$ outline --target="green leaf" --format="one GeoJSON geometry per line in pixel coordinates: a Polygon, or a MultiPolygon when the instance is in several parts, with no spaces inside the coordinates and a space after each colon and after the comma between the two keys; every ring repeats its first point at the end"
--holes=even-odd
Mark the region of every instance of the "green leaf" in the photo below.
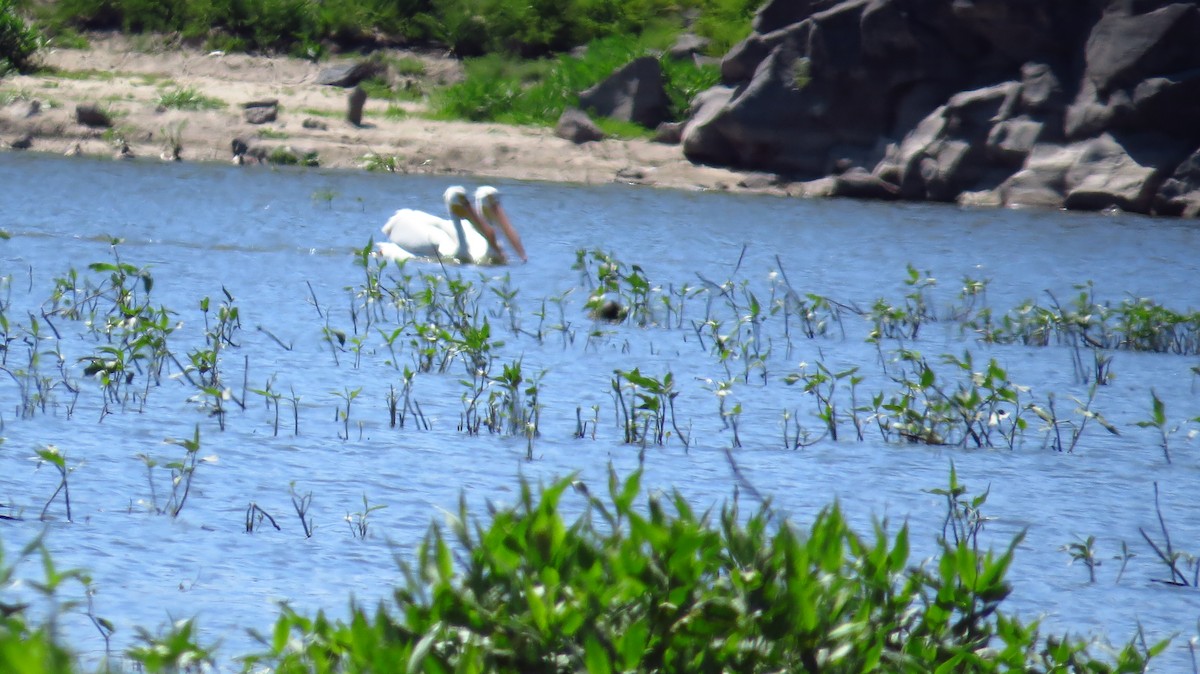
{"type": "Polygon", "coordinates": [[[613,671],[608,652],[594,635],[589,634],[585,643],[585,662],[587,670],[590,674],[609,674],[613,671]]]}

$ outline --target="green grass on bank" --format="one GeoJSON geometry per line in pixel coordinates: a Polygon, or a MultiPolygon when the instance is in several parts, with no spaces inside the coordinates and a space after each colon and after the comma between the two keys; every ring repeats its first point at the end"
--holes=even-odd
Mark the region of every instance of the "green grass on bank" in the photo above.
{"type": "MultiPolygon", "coordinates": [[[[554,125],[566,107],[578,105],[578,93],[600,82],[618,68],[641,56],[661,54],[663,43],[671,34],[647,34],[635,38],[618,36],[594,40],[581,55],[565,54],[554,58],[531,61],[515,61],[498,54],[465,60],[466,76],[464,80],[435,93],[433,99],[436,117],[529,125],[554,125]]],[[[693,61],[660,56],[667,93],[671,100],[671,116],[677,120],[685,116],[691,99],[699,92],[718,83],[719,73],[716,65],[699,65],[693,61]]]]}
{"type": "MultiPolygon", "coordinates": [[[[951,466],[949,487],[932,491],[946,496],[947,512],[935,559],[912,560],[908,525],[892,531],[880,523],[866,536],[854,532],[836,504],[823,509],[806,528],[782,519],[766,504],[742,515],[736,503],[700,513],[680,493],[642,497],[639,471],[623,481],[611,473],[607,490],[565,479],[535,491],[522,481],[517,504],[496,510],[485,522],[473,518],[464,503],[445,531],[434,524],[418,548],[414,567],[402,566],[405,582],[394,590],[394,607],[353,607],[348,621],[306,616],[284,606],[274,626],[258,634],[263,651],[237,658],[247,671],[352,673],[365,672],[638,672],[675,673],[712,672],[1142,672],[1169,642],[1147,643],[1137,637],[1102,660],[1090,654],[1096,645],[1081,639],[1040,634],[1037,623],[1025,624],[1001,610],[1012,589],[1006,577],[1021,535],[997,553],[980,545],[985,495],[970,497],[951,466]],[[569,521],[563,512],[583,513],[569,521]]],[[[84,672],[54,627],[63,612],[84,612],[106,637],[113,629],[95,604],[72,599],[90,588],[83,571],[57,569],[41,541],[34,541],[11,563],[0,561],[0,670],[25,674],[84,672]],[[29,585],[47,598],[51,615],[39,622],[8,592],[17,578],[16,565],[40,556],[45,580],[29,585]]],[[[148,673],[200,671],[217,660],[216,646],[203,644],[194,620],[181,620],[159,635],[139,630],[139,643],[123,655],[148,673]]]]}
{"type": "Polygon", "coordinates": [[[648,27],[671,25],[678,31],[690,20],[692,29],[711,40],[711,54],[721,54],[749,33],[749,21],[761,0],[322,0],[59,0],[5,0],[34,20],[47,35],[69,35],[78,30],[118,30],[128,33],[167,33],[229,51],[271,51],[318,58],[332,43],[344,48],[420,43],[441,44],[463,57],[497,52],[531,59],[564,52],[603,37],[640,34],[648,27]]]}
{"type": "MultiPolygon", "coordinates": [[[[692,96],[718,82],[718,67],[662,56],[686,27],[709,39],[708,54],[721,55],[750,32],[750,22],[759,0],[435,0],[369,1],[327,0],[318,3],[305,0],[60,0],[42,3],[31,0],[0,0],[0,69],[28,70],[41,43],[79,46],[81,30],[112,29],[132,34],[169,34],[219,50],[283,52],[318,60],[330,47],[368,51],[383,44],[442,44],[465,59],[466,80],[444,88],[396,87],[380,78],[367,83],[372,97],[399,100],[431,97],[436,118],[553,126],[566,106],[578,105],[578,94],[633,59],[648,54],[660,57],[674,120],[683,119],[692,96]]],[[[421,74],[419,64],[382,59],[402,80],[421,74]]],[[[620,136],[641,136],[645,131],[604,121],[605,130],[620,136]]]]}

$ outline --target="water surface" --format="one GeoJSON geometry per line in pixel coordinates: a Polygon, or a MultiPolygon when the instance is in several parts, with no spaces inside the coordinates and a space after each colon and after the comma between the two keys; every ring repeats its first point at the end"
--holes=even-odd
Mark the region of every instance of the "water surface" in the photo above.
{"type": "MultiPolygon", "coordinates": [[[[918,349],[948,378],[938,355],[971,352],[978,367],[994,358],[1038,400],[1054,394],[1066,415],[1089,393],[1072,364],[1070,346],[982,345],[949,320],[928,324],[916,339],[867,344],[868,320],[850,313],[828,336],[808,340],[774,313],[761,323],[766,379],[737,356],[721,361],[694,322],[710,317],[734,327],[751,292],[767,306],[783,274],[795,290],[867,309],[879,298],[902,302],[908,265],[939,280],[927,296],[943,315],[967,278],[989,280],[986,301],[1000,315],[1026,300],[1072,299],[1087,281],[1100,302],[1145,296],[1178,311],[1196,311],[1195,279],[1200,275],[1200,231],[1194,222],[1037,211],[967,210],[929,204],[886,204],[515,182],[497,183],[529,250],[529,264],[485,270],[409,265],[406,274],[443,274],[475,284],[497,340],[492,369],[518,361],[527,376],[540,375],[541,428],[529,462],[523,436],[460,432],[466,366],[415,375],[413,392],[431,428],[390,428],[386,396],[416,360],[405,336],[392,353],[381,336],[401,326],[384,315],[369,327],[350,310],[367,274],[355,260],[393,210],[406,206],[441,211],[440,192],[461,179],[79,160],[5,153],[0,162],[0,273],[9,340],[6,368],[26,368],[31,324],[53,322],[61,337],[41,344],[62,353],[77,399],[60,387],[44,409],[22,416],[17,375],[0,378],[0,501],[25,520],[0,523],[8,555],[43,531],[59,565],[87,568],[96,589],[95,611],[115,623],[114,649],[133,644],[136,630],[193,615],[226,659],[254,649],[246,628],[266,630],[283,600],[301,610],[344,615],[350,597],[369,603],[388,597],[398,577],[392,555],[409,556],[428,526],[466,494],[473,507],[512,501],[519,476],[542,481],[573,474],[601,486],[610,465],[624,475],[644,461],[648,489],[677,489],[704,507],[732,498],[734,479],[724,452],[735,438],[718,414],[717,382],[732,382],[727,402],[742,405],[735,456],[751,483],[801,526],[836,499],[864,533],[876,519],[914,527],[915,557],[933,554],[945,506],[929,489],[945,486],[951,461],[973,494],[988,489],[986,538],[998,548],[1025,530],[1012,575],[1015,591],[1009,608],[1057,632],[1105,636],[1123,644],[1141,624],[1150,640],[1181,634],[1157,671],[1178,671],[1189,664],[1186,646],[1198,619],[1195,590],[1157,582],[1168,576],[1140,532],[1160,538],[1154,484],[1176,548],[1195,553],[1200,532],[1200,448],[1182,432],[1173,437],[1173,463],[1165,462],[1156,431],[1136,426],[1149,416],[1151,389],[1178,423],[1198,415],[1196,356],[1110,351],[1115,380],[1098,389],[1093,404],[1121,435],[1090,425],[1071,454],[1048,450],[1035,418],[1014,449],[981,449],[888,443],[868,427],[861,443],[849,432],[796,451],[783,446],[785,410],[819,436],[813,397],[783,381],[802,367],[861,368],[863,395],[896,388],[880,365],[902,347],[918,349]],[[205,344],[201,299],[210,298],[209,321],[229,292],[242,324],[220,362],[233,392],[266,387],[296,401],[282,403],[280,423],[264,396],[248,393],[246,409],[232,408],[222,430],[183,377],[166,378],[141,401],[106,409],[101,385],[79,363],[105,343],[79,322],[41,317],[57,280],[74,268],[80,279],[103,279],[87,265],[114,261],[113,236],[121,261],[150,270],[153,297],[180,325],[170,339],[179,355],[205,344]],[[583,308],[589,284],[573,266],[580,250],[603,250],[626,265],[638,264],[662,295],[693,288],[683,319],[646,327],[593,323],[583,308]],[[642,448],[623,444],[610,391],[614,369],[675,376],[677,421],[692,442],[642,448]],[[178,519],[151,512],[171,490],[164,467],[148,471],[139,453],[164,464],[183,455],[175,440],[191,438],[198,425],[206,457],[178,519]],[[29,458],[50,443],[69,457],[73,522],[67,523],[61,498],[38,517],[58,482],[52,469],[29,458]],[[1103,560],[1096,582],[1060,548],[1089,535],[1103,560]],[[245,533],[245,513],[252,502],[273,514],[283,529],[245,533]],[[313,537],[306,538],[291,502],[290,490],[312,495],[313,537]],[[374,506],[367,540],[354,538],[345,516],[362,511],[364,495],[374,506]],[[599,408],[595,438],[576,439],[577,408],[588,418],[599,408]],[[739,310],[726,305],[705,281],[731,284],[739,310]],[[516,290],[513,311],[501,308],[492,289],[516,290]],[[1116,583],[1122,542],[1137,553],[1116,583]],[[347,345],[330,346],[337,331],[349,337],[347,345]],[[568,327],[554,332],[560,305],[568,327]],[[354,391],[348,423],[339,416],[354,391]]],[[[82,614],[63,618],[73,645],[92,657],[103,653],[104,643],[82,614]]],[[[48,355],[40,363],[46,377],[59,371],[48,355]]]]}

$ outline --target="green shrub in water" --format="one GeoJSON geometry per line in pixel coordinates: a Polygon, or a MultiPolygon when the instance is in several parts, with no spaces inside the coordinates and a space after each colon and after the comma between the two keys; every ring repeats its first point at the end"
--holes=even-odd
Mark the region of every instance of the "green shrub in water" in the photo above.
{"type": "MultiPolygon", "coordinates": [[[[868,538],[855,534],[836,505],[823,510],[804,533],[765,506],[746,517],[734,506],[698,514],[679,493],[653,497],[638,505],[639,473],[622,482],[610,476],[608,499],[595,498],[583,484],[563,479],[535,493],[523,482],[517,505],[496,510],[487,523],[470,520],[465,504],[449,525],[451,541],[434,525],[417,552],[415,568],[404,568],[406,584],[395,592],[395,609],[354,610],[349,623],[306,617],[286,608],[271,634],[259,635],[268,650],[245,660],[248,667],[268,666],[281,673],[390,671],[403,666],[410,672],[858,672],[1141,671],[1167,642],[1140,648],[1132,641],[1109,662],[1093,659],[1084,641],[1039,636],[1036,623],[1028,626],[998,610],[1011,589],[1005,578],[1020,536],[1001,553],[979,551],[974,536],[943,538],[940,556],[924,563],[911,563],[907,525],[892,534],[879,524],[868,538]],[[572,487],[583,500],[563,507],[572,487]],[[570,522],[562,514],[568,509],[582,514],[570,522]]],[[[954,499],[950,511],[962,517],[954,499]]]]}
{"type": "MultiPolygon", "coordinates": [[[[741,672],[1142,672],[1169,642],[1132,641],[1106,660],[1096,660],[1083,640],[1040,635],[1036,624],[1026,625],[999,610],[1012,589],[1005,578],[1021,535],[1001,553],[979,550],[978,539],[986,494],[970,499],[951,468],[949,487],[930,492],[946,497],[947,515],[938,557],[919,563],[911,562],[907,525],[892,534],[881,524],[867,537],[854,533],[836,504],[823,510],[803,532],[765,505],[746,516],[734,505],[698,514],[679,492],[640,499],[640,471],[622,482],[610,472],[607,499],[594,496],[586,485],[566,478],[534,492],[523,480],[515,506],[494,509],[488,523],[471,519],[464,502],[449,524],[450,541],[435,524],[417,550],[415,567],[401,565],[406,582],[396,590],[394,608],[353,609],[349,622],[306,617],[285,606],[271,633],[257,635],[267,650],[240,659],[248,672],[267,668],[281,674],[320,672],[741,672]]],[[[41,556],[44,580],[27,584],[46,598],[51,611],[41,624],[29,617],[28,605],[8,593],[18,578],[0,548],[0,672],[52,674],[86,671],[57,637],[57,617],[80,604],[61,597],[69,580],[90,586],[82,571],[58,569],[38,538],[15,561],[41,556]]],[[[142,629],[125,656],[148,672],[204,671],[216,663],[212,649],[198,642],[194,621],[186,620],[156,634],[142,629]]],[[[93,613],[89,603],[86,614],[108,640],[113,625],[93,613]]]]}

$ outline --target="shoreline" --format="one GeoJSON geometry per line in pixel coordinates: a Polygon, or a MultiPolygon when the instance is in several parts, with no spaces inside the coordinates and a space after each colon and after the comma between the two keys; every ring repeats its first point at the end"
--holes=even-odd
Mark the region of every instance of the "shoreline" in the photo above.
{"type": "MultiPolygon", "coordinates": [[[[0,124],[0,145],[4,150],[173,160],[172,146],[177,144],[182,161],[232,161],[231,143],[237,138],[264,153],[285,146],[300,155],[315,151],[320,168],[366,170],[365,156],[375,155],[397,174],[447,175],[590,184],[625,183],[662,188],[805,196],[803,183],[779,183],[773,175],[693,164],[683,156],[681,147],[644,140],[607,140],[578,144],[555,136],[553,129],[427,119],[418,115],[426,108],[422,101],[396,103],[368,97],[359,126],[347,121],[349,90],[316,82],[324,69],[356,62],[355,57],[335,57],[317,64],[297,58],[204,52],[185,46],[137,42],[123,35],[90,35],[90,49],[47,49],[40,56],[45,71],[29,75],[15,75],[0,79],[0,124]],[[224,104],[222,109],[181,110],[159,104],[165,93],[188,91],[224,104]],[[252,125],[242,112],[246,102],[277,100],[279,113],[273,121],[252,125]],[[113,123],[108,128],[83,125],[76,118],[76,106],[94,104],[107,113],[113,123]]],[[[458,77],[458,62],[448,57],[390,49],[385,55],[420,60],[426,69],[420,81],[405,79],[399,85],[420,88],[429,83],[445,83],[458,77]]]]}

